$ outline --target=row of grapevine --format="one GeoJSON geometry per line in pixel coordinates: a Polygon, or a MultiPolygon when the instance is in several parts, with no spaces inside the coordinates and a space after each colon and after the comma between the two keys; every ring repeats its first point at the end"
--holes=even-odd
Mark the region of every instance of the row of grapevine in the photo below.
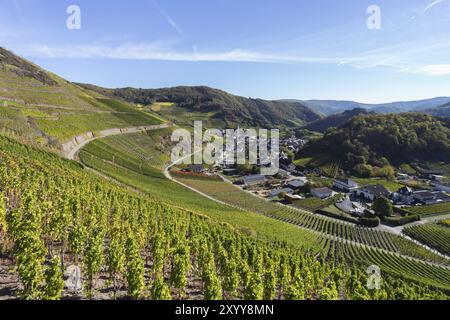
{"type": "MultiPolygon", "coordinates": [[[[231,299],[235,298],[254,299],[382,299],[394,297],[396,288],[391,288],[389,281],[380,291],[372,291],[365,288],[366,272],[356,266],[350,266],[331,257],[332,249],[328,257],[311,252],[298,250],[280,242],[269,242],[245,235],[233,229],[191,212],[175,208],[143,195],[139,195],[91,175],[72,162],[67,162],[54,155],[23,146],[5,138],[0,138],[0,246],[2,256],[15,265],[15,270],[20,280],[20,289],[16,294],[25,299],[55,299],[72,296],[64,281],[64,274],[70,266],[81,266],[84,298],[109,298],[128,297],[136,299],[231,299]]],[[[401,287],[414,288],[414,298],[432,297],[446,299],[445,292],[431,286],[414,286],[408,281],[401,281],[401,287]]]]}
{"type": "Polygon", "coordinates": [[[247,193],[234,186],[223,182],[207,181],[201,181],[185,178],[182,182],[221,201],[280,220],[311,230],[324,234],[363,244],[369,246],[418,258],[424,260],[450,265],[450,261],[429,251],[417,244],[398,235],[383,231],[360,226],[315,214],[308,211],[292,208],[269,202],[247,193]]]}
{"type": "Polygon", "coordinates": [[[408,227],[403,230],[405,234],[419,241],[424,243],[429,246],[446,255],[450,256],[450,228],[445,226],[433,223],[428,223],[430,224],[419,225],[408,227]]]}

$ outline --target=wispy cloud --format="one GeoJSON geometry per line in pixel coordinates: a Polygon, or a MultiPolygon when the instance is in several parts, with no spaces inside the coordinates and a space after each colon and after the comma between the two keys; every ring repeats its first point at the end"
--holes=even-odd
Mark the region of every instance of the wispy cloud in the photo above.
{"type": "Polygon", "coordinates": [[[432,8],[433,7],[445,1],[443,0],[436,0],[432,2],[424,9],[424,12],[426,12],[432,8]]]}
{"type": "Polygon", "coordinates": [[[242,49],[236,49],[220,52],[200,52],[195,46],[193,51],[178,51],[167,48],[156,43],[149,44],[126,44],[115,47],[105,46],[79,45],[58,46],[36,45],[17,49],[21,54],[32,57],[63,58],[94,58],[132,60],[154,60],[177,61],[244,62],[275,63],[295,64],[302,63],[330,63],[337,64],[342,61],[350,59],[342,58],[315,57],[299,56],[287,56],[254,51],[250,51],[242,49]]]}
{"type": "Polygon", "coordinates": [[[226,51],[200,51],[195,44],[190,51],[182,51],[174,49],[174,44],[165,42],[143,43],[129,43],[116,46],[100,45],[68,45],[62,46],[32,45],[16,48],[18,53],[30,57],[64,58],[135,60],[145,60],[199,62],[242,62],[284,64],[327,64],[341,67],[348,66],[359,70],[386,67],[398,72],[424,75],[429,76],[441,76],[450,74],[450,65],[445,60],[440,63],[430,64],[425,61],[416,60],[416,58],[434,52],[438,52],[450,48],[450,42],[443,41],[437,44],[415,46],[410,43],[397,44],[392,46],[382,47],[369,51],[356,53],[351,56],[310,56],[293,54],[289,55],[237,48],[226,51]]]}
{"type": "Polygon", "coordinates": [[[179,34],[181,35],[183,34],[183,30],[182,29],[170,15],[160,6],[156,0],[153,0],[153,2],[155,6],[160,12],[164,17],[169,25],[179,34]]]}
{"type": "Polygon", "coordinates": [[[431,76],[441,76],[450,75],[450,64],[432,64],[434,65],[429,65],[413,70],[413,73],[416,73],[431,76]]]}

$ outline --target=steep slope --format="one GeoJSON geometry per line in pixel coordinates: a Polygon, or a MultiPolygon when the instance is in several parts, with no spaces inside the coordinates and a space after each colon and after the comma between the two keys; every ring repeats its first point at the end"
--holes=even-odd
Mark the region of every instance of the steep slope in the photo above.
{"type": "Polygon", "coordinates": [[[301,157],[316,157],[321,156],[329,163],[339,163],[342,168],[353,171],[360,174],[364,171],[369,171],[370,166],[382,167],[389,164],[396,165],[415,162],[441,162],[450,163],[450,121],[422,114],[412,114],[390,115],[363,115],[355,117],[345,124],[326,133],[323,138],[313,142],[300,152],[301,157]]]}
{"type": "MultiPolygon", "coordinates": [[[[88,85],[81,85],[91,90],[130,102],[139,104],[150,105],[156,102],[167,102],[174,103],[175,107],[171,112],[179,112],[183,110],[188,113],[198,114],[199,117],[207,115],[212,120],[216,123],[225,126],[233,126],[240,125],[246,127],[263,127],[270,128],[276,126],[285,126],[290,127],[302,125],[320,119],[320,115],[302,104],[298,102],[268,101],[267,100],[246,98],[233,95],[223,91],[207,87],[181,87],[158,89],[136,89],[132,88],[114,89],[106,89],[88,85]]],[[[184,115],[186,119],[190,115],[184,115]]]]}
{"type": "Polygon", "coordinates": [[[304,128],[309,130],[323,133],[331,128],[340,126],[348,121],[352,118],[359,115],[369,114],[370,112],[365,109],[360,108],[356,108],[356,109],[345,111],[342,113],[332,115],[320,120],[318,120],[304,127],[304,128]]]}
{"type": "Polygon", "coordinates": [[[156,124],[160,122],[152,116],[139,110],[129,104],[106,97],[98,93],[77,86],[23,59],[0,47],[0,129],[2,133],[14,136],[26,141],[55,147],[77,135],[89,131],[94,131],[112,128],[156,124]]]}

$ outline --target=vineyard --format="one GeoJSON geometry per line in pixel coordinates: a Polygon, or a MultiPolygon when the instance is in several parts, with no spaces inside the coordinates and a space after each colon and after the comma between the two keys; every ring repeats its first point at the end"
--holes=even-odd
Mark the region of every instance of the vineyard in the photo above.
{"type": "MultiPolygon", "coordinates": [[[[182,182],[217,199],[232,205],[235,209],[216,203],[167,180],[166,183],[171,183],[170,190],[176,190],[160,196],[167,201],[206,215],[217,221],[226,222],[249,235],[253,232],[270,240],[284,240],[291,244],[301,243],[302,245],[316,243],[327,253],[327,247],[330,239],[338,239],[346,244],[363,244],[368,251],[378,248],[382,250],[383,254],[392,259],[391,255],[409,265],[410,259],[405,257],[416,258],[422,261],[410,260],[427,269],[429,265],[422,262],[429,261],[438,264],[449,265],[447,260],[416,244],[400,236],[382,231],[367,229],[320,216],[304,211],[282,207],[274,203],[267,202],[251,195],[230,184],[215,181],[184,178],[182,182]],[[293,227],[305,232],[300,236],[290,229],[283,229],[293,227]],[[311,240],[310,235],[315,235],[317,240],[311,240]],[[179,195],[183,193],[187,195],[181,199],[179,195]],[[403,256],[396,256],[399,252],[403,256]]],[[[100,152],[95,156],[81,157],[83,162],[112,177],[147,193],[154,194],[159,190],[163,182],[152,177],[140,174],[130,168],[114,165],[104,160],[100,152]]],[[[422,279],[423,283],[442,286],[440,279],[433,276],[433,272],[410,274],[401,269],[397,270],[388,269],[397,275],[401,275],[411,279],[422,279]]],[[[119,153],[127,153],[127,145],[133,144],[134,135],[121,136],[130,142],[119,145],[114,141],[116,137],[108,138],[108,145],[113,147],[119,153]]],[[[366,266],[372,259],[367,259],[362,262],[366,266]]],[[[139,162],[138,157],[134,156],[133,159],[139,162]]]]}
{"type": "Polygon", "coordinates": [[[397,235],[383,231],[375,230],[337,221],[306,211],[298,210],[270,202],[266,201],[241,190],[241,189],[228,183],[185,178],[180,180],[184,183],[194,188],[222,201],[251,211],[260,213],[278,220],[292,224],[330,236],[335,237],[369,246],[418,258],[434,262],[438,262],[450,265],[450,261],[434,254],[418,245],[397,235]]]}
{"type": "Polygon", "coordinates": [[[407,211],[413,214],[418,214],[424,216],[436,215],[440,215],[450,213],[450,203],[446,202],[448,203],[441,203],[433,205],[419,206],[407,208],[407,211]]]}
{"type": "MultiPolygon", "coordinates": [[[[81,294],[70,292],[64,285],[63,270],[70,265],[81,265],[83,284],[83,298],[111,299],[125,297],[136,299],[236,299],[390,299],[447,298],[445,293],[430,286],[420,286],[398,277],[386,276],[382,290],[369,291],[365,286],[367,274],[356,265],[349,266],[330,255],[320,255],[308,250],[300,250],[282,242],[258,240],[204,216],[168,205],[144,195],[135,193],[93,176],[74,163],[65,161],[52,154],[39,151],[0,137],[0,191],[0,229],[2,268],[9,266],[4,261],[14,264],[20,284],[2,290],[12,296],[19,296],[25,299],[59,299],[63,297],[74,297],[81,294]]],[[[450,278],[442,269],[442,277],[450,278]]]]}
{"type": "MultiPolygon", "coordinates": [[[[95,141],[83,148],[80,154],[81,161],[87,166],[95,169],[112,178],[160,200],[184,209],[197,212],[229,225],[248,234],[255,234],[259,237],[285,241],[294,246],[306,246],[317,251],[321,250],[322,240],[310,232],[306,232],[295,227],[282,225],[270,218],[262,217],[258,214],[226,206],[205,198],[194,192],[185,188],[174,182],[169,180],[161,173],[163,165],[150,166],[139,157],[133,149],[133,145],[143,140],[152,145],[151,141],[155,141],[153,135],[159,142],[158,134],[165,136],[167,131],[163,130],[148,132],[149,137],[143,134],[132,134],[107,138],[103,140],[95,141]],[[111,148],[111,153],[116,155],[114,164],[110,155],[102,153],[102,148],[111,148]],[[129,155],[125,161],[119,160],[121,154],[125,154],[129,149],[129,155]],[[126,142],[118,144],[115,139],[126,142]],[[118,161],[122,161],[123,166],[118,165],[118,161]],[[141,173],[144,168],[144,174],[141,173]]],[[[147,149],[147,155],[164,158],[163,154],[154,147],[147,149]]]]}
{"type": "Polygon", "coordinates": [[[403,232],[407,235],[421,242],[425,243],[429,246],[446,255],[450,256],[450,228],[443,225],[432,223],[428,223],[430,224],[418,225],[409,227],[404,229],[403,232]]]}

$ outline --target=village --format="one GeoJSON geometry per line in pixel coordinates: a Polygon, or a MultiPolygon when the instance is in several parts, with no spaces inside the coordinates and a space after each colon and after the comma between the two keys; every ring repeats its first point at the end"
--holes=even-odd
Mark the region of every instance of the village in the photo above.
{"type": "MultiPolygon", "coordinates": [[[[306,144],[307,140],[289,136],[281,141],[282,148],[279,161],[280,168],[276,176],[264,176],[258,172],[258,166],[253,165],[230,165],[217,163],[215,166],[189,165],[183,171],[209,176],[219,176],[223,179],[233,183],[244,190],[267,200],[356,223],[365,222],[368,227],[378,226],[380,222],[396,226],[420,220],[420,214],[416,214],[417,208],[450,203],[450,183],[442,170],[423,169],[418,175],[411,175],[398,170],[390,188],[386,186],[386,180],[375,178],[363,180],[351,177],[347,178],[327,176],[319,167],[305,167],[294,164],[289,153],[295,153],[306,144]],[[382,198],[387,208],[387,214],[377,212],[375,202],[382,198]],[[392,186],[399,186],[394,190],[392,186]]],[[[242,144],[236,148],[246,148],[242,144]]]]}

